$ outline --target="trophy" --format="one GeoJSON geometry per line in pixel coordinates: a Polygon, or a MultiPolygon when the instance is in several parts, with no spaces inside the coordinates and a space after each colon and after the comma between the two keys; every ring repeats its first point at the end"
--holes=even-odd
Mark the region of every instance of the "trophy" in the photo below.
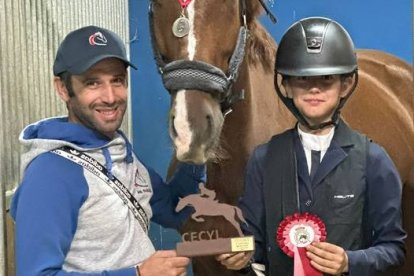
{"type": "Polygon", "coordinates": [[[192,232],[186,232],[182,233],[182,238],[183,242],[178,243],[176,247],[177,254],[180,256],[192,257],[212,255],[216,255],[224,253],[233,253],[238,252],[253,251],[255,245],[253,236],[244,236],[240,227],[240,223],[246,223],[239,208],[235,206],[219,202],[215,199],[216,193],[212,190],[207,189],[201,182],[199,185],[200,190],[200,194],[192,194],[180,199],[176,207],[176,212],[178,212],[187,206],[192,206],[195,210],[190,219],[200,223],[204,221],[203,216],[221,216],[233,226],[237,230],[239,237],[227,238],[220,237],[220,231],[215,229],[192,232]]]}

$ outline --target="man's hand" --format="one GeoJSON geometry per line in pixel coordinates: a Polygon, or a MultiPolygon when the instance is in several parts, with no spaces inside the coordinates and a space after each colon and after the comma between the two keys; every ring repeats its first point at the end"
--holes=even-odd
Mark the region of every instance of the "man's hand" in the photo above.
{"type": "Polygon", "coordinates": [[[157,251],[142,263],[139,267],[139,276],[152,276],[156,275],[175,276],[185,276],[187,267],[190,262],[190,259],[186,257],[177,257],[176,250],[167,250],[163,251],[157,251]]]}
{"type": "Polygon", "coordinates": [[[216,259],[218,261],[228,269],[235,270],[239,270],[243,268],[247,265],[253,254],[253,251],[250,252],[233,253],[229,253],[223,254],[217,256],[216,259]]]}
{"type": "Polygon", "coordinates": [[[341,273],[348,272],[348,258],[346,253],[343,248],[330,243],[324,242],[316,242],[306,247],[307,251],[307,255],[311,261],[311,265],[318,270],[325,273],[333,275],[340,275],[341,273]]]}

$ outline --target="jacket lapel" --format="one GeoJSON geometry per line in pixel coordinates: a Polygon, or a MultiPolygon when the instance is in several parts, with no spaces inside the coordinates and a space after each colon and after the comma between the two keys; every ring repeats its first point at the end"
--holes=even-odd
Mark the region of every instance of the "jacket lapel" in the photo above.
{"type": "Polygon", "coordinates": [[[347,157],[347,153],[353,145],[351,140],[352,132],[350,128],[340,119],[333,138],[331,144],[322,160],[321,164],[319,166],[314,178],[312,182],[312,186],[315,187],[321,184],[323,179],[343,161],[347,157]]]}

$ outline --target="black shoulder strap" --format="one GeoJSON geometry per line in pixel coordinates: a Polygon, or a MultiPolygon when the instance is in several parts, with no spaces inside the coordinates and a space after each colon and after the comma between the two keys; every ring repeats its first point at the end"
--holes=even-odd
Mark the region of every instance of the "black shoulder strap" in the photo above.
{"type": "Polygon", "coordinates": [[[264,195],[266,219],[267,243],[269,250],[267,255],[268,259],[269,267],[266,267],[268,275],[290,275],[294,272],[289,271],[293,265],[289,265],[293,260],[283,253],[278,246],[276,240],[276,233],[280,222],[287,216],[299,211],[298,202],[298,186],[296,164],[296,157],[294,143],[294,133],[292,129],[279,135],[273,137],[269,143],[268,151],[265,156],[264,175],[264,195]]]}
{"type": "MultiPolygon", "coordinates": [[[[373,234],[372,230],[372,226],[368,224],[368,220],[364,219],[362,221],[361,227],[361,231],[362,237],[361,236],[362,244],[362,248],[368,248],[372,243],[373,234]]],[[[369,162],[369,157],[370,157],[369,153],[370,145],[373,141],[371,139],[364,135],[361,136],[365,137],[365,141],[363,150],[365,151],[365,174],[367,174],[367,170],[369,162]]],[[[367,218],[369,217],[368,209],[369,203],[368,191],[369,187],[368,188],[369,183],[367,182],[366,188],[365,186],[366,190],[364,193],[364,201],[363,218],[367,218]]],[[[367,175],[365,175],[365,176],[367,180],[367,175]]]]}
{"type": "Polygon", "coordinates": [[[148,217],[144,209],[140,204],[124,185],[121,181],[120,181],[114,176],[110,174],[105,167],[96,160],[90,156],[71,147],[67,146],[62,147],[51,151],[51,152],[67,159],[81,166],[95,175],[108,185],[120,198],[128,207],[136,219],[137,219],[145,233],[148,233],[149,226],[149,222],[148,217]]]}

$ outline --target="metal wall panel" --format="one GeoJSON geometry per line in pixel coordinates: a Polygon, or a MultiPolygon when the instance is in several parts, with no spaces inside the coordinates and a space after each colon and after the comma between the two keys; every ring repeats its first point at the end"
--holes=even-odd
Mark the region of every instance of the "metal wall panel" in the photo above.
{"type": "MultiPolygon", "coordinates": [[[[5,241],[5,224],[4,207],[8,205],[8,201],[4,197],[5,191],[10,195],[20,180],[20,148],[18,142],[18,135],[24,126],[41,118],[66,114],[66,108],[55,92],[52,85],[53,76],[52,71],[53,60],[59,43],[68,32],[79,27],[93,24],[107,28],[117,33],[127,42],[129,33],[128,0],[0,0],[0,7],[0,150],[0,189],[2,196],[0,201],[3,218],[0,223],[0,238],[5,241]]],[[[7,274],[5,263],[5,248],[12,245],[5,242],[0,242],[0,275],[13,275],[12,268],[7,274]]],[[[127,115],[122,128],[129,134],[129,116],[127,115]]]]}

